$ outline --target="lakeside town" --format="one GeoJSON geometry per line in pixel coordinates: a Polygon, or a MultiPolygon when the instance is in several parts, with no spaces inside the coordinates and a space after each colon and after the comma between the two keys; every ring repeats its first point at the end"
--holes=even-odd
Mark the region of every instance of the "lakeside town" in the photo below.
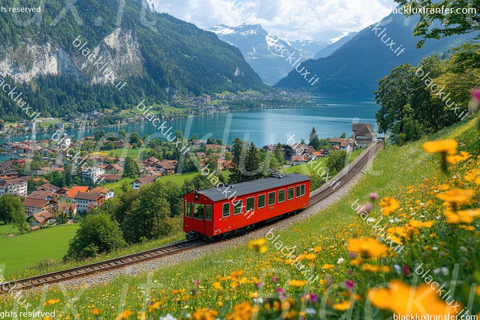
{"type": "MultiPolygon", "coordinates": [[[[173,147],[161,141],[149,142],[148,147],[157,144],[157,148],[137,148],[149,139],[133,133],[123,140],[103,140],[105,132],[97,132],[92,136],[73,141],[59,129],[50,140],[13,142],[7,142],[0,145],[3,154],[12,158],[0,164],[0,196],[7,194],[20,198],[30,230],[36,230],[51,225],[76,222],[77,215],[84,215],[101,206],[106,200],[114,198],[120,192],[131,189],[136,190],[163,177],[199,172],[201,168],[186,164],[179,167],[178,154],[168,149],[173,147]],[[99,141],[103,141],[102,151],[89,153],[99,141]],[[85,164],[80,167],[76,162],[80,157],[85,164]],[[122,153],[134,152],[123,158],[122,153]],[[73,150],[76,155],[73,159],[70,153],[73,150]],[[155,153],[154,149],[164,151],[155,153]]],[[[363,149],[376,140],[376,135],[371,124],[359,123],[352,125],[352,134],[348,138],[344,132],[340,138],[320,139],[314,135],[307,144],[303,140],[294,144],[265,145],[261,148],[263,152],[275,154],[279,165],[291,169],[328,156],[332,151],[343,150],[350,152],[363,149]]],[[[216,168],[218,172],[227,172],[231,169],[233,146],[224,145],[220,139],[199,140],[192,137],[188,141],[192,154],[202,167],[216,168]]],[[[125,132],[119,132],[126,137],[125,132]]]]}
{"type": "MultiPolygon", "coordinates": [[[[214,96],[209,95],[178,97],[174,96],[173,103],[166,105],[157,105],[150,107],[149,111],[162,116],[162,120],[170,120],[187,117],[231,111],[242,111],[254,109],[291,107],[312,102],[313,96],[306,93],[281,92],[281,94],[261,94],[252,92],[240,94],[225,93],[214,96]]],[[[80,113],[70,113],[61,118],[51,117],[47,115],[36,119],[19,119],[13,122],[6,122],[0,118],[0,136],[5,137],[26,134],[33,132],[51,132],[57,130],[73,130],[114,125],[127,125],[143,123],[145,119],[142,115],[131,110],[120,110],[103,109],[80,113]]]]}

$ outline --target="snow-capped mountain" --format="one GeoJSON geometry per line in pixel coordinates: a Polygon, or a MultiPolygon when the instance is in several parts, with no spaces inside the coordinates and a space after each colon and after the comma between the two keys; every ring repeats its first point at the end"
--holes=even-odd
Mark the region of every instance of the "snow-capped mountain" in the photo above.
{"type": "Polygon", "coordinates": [[[237,27],[230,27],[225,25],[221,25],[210,28],[209,31],[216,33],[220,39],[240,49],[246,60],[259,75],[264,82],[270,85],[277,83],[280,79],[284,78],[293,68],[291,63],[286,59],[293,54],[295,60],[299,59],[303,61],[313,58],[317,52],[326,47],[329,43],[322,43],[314,41],[286,41],[270,35],[261,25],[252,25],[244,24],[237,27]]]}

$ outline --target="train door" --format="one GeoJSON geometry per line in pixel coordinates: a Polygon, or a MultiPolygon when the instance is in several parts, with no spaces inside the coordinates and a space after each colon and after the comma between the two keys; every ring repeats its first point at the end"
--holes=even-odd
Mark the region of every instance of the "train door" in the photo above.
{"type": "Polygon", "coordinates": [[[193,206],[193,229],[203,235],[205,235],[205,204],[199,203],[194,203],[193,206]]]}

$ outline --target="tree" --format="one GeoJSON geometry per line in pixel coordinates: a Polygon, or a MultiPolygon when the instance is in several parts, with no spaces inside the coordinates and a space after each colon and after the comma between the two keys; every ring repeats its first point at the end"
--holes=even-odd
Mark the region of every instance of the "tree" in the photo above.
{"type": "Polygon", "coordinates": [[[64,260],[80,260],[92,257],[102,253],[107,253],[117,248],[125,247],[125,242],[122,236],[122,232],[117,221],[112,220],[110,216],[106,214],[93,214],[87,216],[82,222],[75,236],[70,242],[68,253],[64,258],[64,260]]]}
{"type": "Polygon", "coordinates": [[[13,196],[9,194],[5,194],[0,197],[0,220],[4,222],[4,224],[12,223],[14,227],[18,228],[19,231],[23,233],[29,230],[25,215],[24,208],[20,199],[20,198],[13,196]]]}
{"type": "Polygon", "coordinates": [[[309,146],[311,146],[316,150],[318,150],[320,147],[320,141],[316,132],[315,126],[314,128],[313,126],[309,139],[309,146]]]}
{"type": "Polygon", "coordinates": [[[279,165],[283,165],[285,162],[285,158],[283,152],[283,145],[279,143],[278,143],[276,147],[275,154],[275,158],[276,158],[279,165]]]}
{"type": "Polygon", "coordinates": [[[394,0],[399,4],[404,6],[403,12],[407,17],[416,14],[413,9],[429,8],[428,12],[423,12],[419,15],[420,19],[414,30],[414,36],[423,36],[423,40],[419,41],[416,47],[422,47],[425,43],[426,39],[438,39],[458,34],[463,34],[478,31],[480,30],[480,17],[477,12],[480,10],[480,0],[463,1],[449,0],[434,1],[428,0],[418,0],[414,1],[408,0],[394,0]],[[450,13],[446,14],[440,14],[437,12],[441,12],[442,8],[446,8],[450,9],[450,13]]]}
{"type": "Polygon", "coordinates": [[[101,130],[94,132],[94,140],[98,142],[99,141],[103,138],[106,134],[104,130],[101,130]]]}
{"type": "Polygon", "coordinates": [[[122,130],[119,130],[118,134],[124,138],[126,138],[127,134],[125,130],[121,129],[122,130]]]}
{"type": "Polygon", "coordinates": [[[333,151],[329,153],[329,156],[328,156],[326,165],[328,169],[330,176],[332,176],[339,172],[345,167],[347,158],[347,152],[344,150],[336,150],[338,151],[333,151]]]}
{"type": "Polygon", "coordinates": [[[339,137],[343,139],[346,138],[346,134],[344,131],[341,136],[339,137]]]}
{"type": "Polygon", "coordinates": [[[243,175],[243,181],[249,181],[257,179],[261,177],[262,175],[261,168],[261,163],[259,155],[259,151],[256,147],[254,143],[252,142],[246,156],[245,161],[245,170],[242,175],[243,175]]]}
{"type": "Polygon", "coordinates": [[[233,184],[236,183],[242,182],[243,177],[242,174],[242,169],[240,165],[241,164],[242,154],[244,154],[244,150],[246,150],[246,146],[244,142],[238,138],[233,139],[232,148],[232,164],[231,173],[229,177],[229,182],[233,184]]]}
{"type": "Polygon", "coordinates": [[[133,178],[137,178],[139,173],[139,168],[137,164],[133,159],[132,157],[128,156],[127,156],[125,160],[125,163],[123,177],[133,178]]]}
{"type": "Polygon", "coordinates": [[[133,201],[128,212],[126,213],[125,218],[122,224],[122,229],[124,233],[125,240],[130,243],[137,243],[146,239],[148,240],[157,239],[163,236],[167,236],[173,230],[173,222],[171,216],[170,204],[167,201],[167,193],[165,184],[161,181],[157,181],[152,184],[142,187],[133,201]]]}

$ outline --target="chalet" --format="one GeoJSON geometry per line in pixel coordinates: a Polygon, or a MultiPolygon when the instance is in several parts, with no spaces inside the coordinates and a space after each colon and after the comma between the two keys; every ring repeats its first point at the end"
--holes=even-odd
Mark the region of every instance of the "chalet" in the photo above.
{"type": "Polygon", "coordinates": [[[376,138],[376,135],[373,129],[371,124],[367,123],[354,123],[353,125],[352,123],[353,138],[354,138],[359,148],[365,148],[370,144],[374,142],[376,138]]]}
{"type": "Polygon", "coordinates": [[[48,224],[52,222],[52,214],[48,211],[43,211],[35,213],[28,218],[27,219],[28,224],[32,227],[37,227],[42,226],[48,224]]]}
{"type": "Polygon", "coordinates": [[[132,185],[133,190],[137,190],[140,189],[141,186],[150,184],[156,181],[158,177],[159,176],[147,176],[140,178],[133,182],[132,185]]]}
{"type": "Polygon", "coordinates": [[[356,149],[357,149],[357,145],[354,139],[340,138],[330,138],[329,141],[333,149],[344,150],[348,152],[350,152],[356,149]]]}
{"type": "Polygon", "coordinates": [[[88,192],[89,187],[87,186],[73,186],[70,190],[67,196],[67,198],[72,199],[80,192],[84,193],[88,192]]]}
{"type": "Polygon", "coordinates": [[[291,161],[293,166],[306,163],[309,162],[310,159],[308,155],[304,155],[300,156],[299,155],[296,155],[292,156],[292,161],[291,161]]]}
{"type": "Polygon", "coordinates": [[[277,148],[277,146],[275,145],[267,145],[263,147],[264,150],[268,152],[275,152],[277,148]]]}
{"type": "Polygon", "coordinates": [[[98,208],[103,202],[105,198],[106,197],[101,194],[100,194],[89,192],[78,192],[73,199],[73,203],[77,204],[78,206],[77,208],[78,212],[87,212],[94,208],[98,208]]]}
{"type": "Polygon", "coordinates": [[[114,197],[114,192],[111,190],[107,188],[101,187],[97,187],[90,191],[91,193],[95,193],[103,195],[105,198],[106,199],[110,199],[114,197]]]}
{"type": "Polygon", "coordinates": [[[57,187],[49,183],[46,183],[36,188],[37,191],[48,191],[53,193],[57,193],[57,192],[60,188],[57,187]]]}
{"type": "Polygon", "coordinates": [[[107,183],[117,182],[121,180],[122,178],[122,174],[103,174],[100,179],[107,183]]]}
{"type": "Polygon", "coordinates": [[[18,177],[18,171],[16,167],[14,165],[12,160],[8,160],[10,161],[6,161],[0,165],[0,177],[4,178],[17,177],[18,177]]]}
{"type": "Polygon", "coordinates": [[[20,177],[22,178],[6,179],[1,179],[0,182],[0,196],[6,194],[8,194],[21,197],[26,197],[27,195],[28,185],[28,181],[31,177],[20,177]]]}
{"type": "Polygon", "coordinates": [[[28,197],[28,198],[32,199],[49,200],[47,201],[55,200],[56,202],[58,195],[55,193],[53,193],[49,191],[41,191],[35,190],[37,191],[33,191],[28,197]]]}
{"type": "Polygon", "coordinates": [[[170,175],[174,173],[175,173],[176,167],[176,162],[172,161],[161,161],[157,166],[160,170],[162,173],[162,175],[170,175]]]}
{"type": "Polygon", "coordinates": [[[30,198],[26,198],[23,202],[22,204],[24,208],[25,214],[27,218],[31,216],[36,213],[44,211],[55,212],[57,207],[57,202],[53,200],[35,199],[30,198]]]}
{"type": "Polygon", "coordinates": [[[66,214],[70,219],[72,217],[70,216],[74,216],[77,214],[77,210],[78,206],[76,203],[59,203],[58,210],[58,212],[62,214],[66,214]]]}
{"type": "Polygon", "coordinates": [[[124,171],[122,167],[120,165],[116,164],[109,164],[104,167],[105,173],[112,174],[122,173],[124,171]]]}

